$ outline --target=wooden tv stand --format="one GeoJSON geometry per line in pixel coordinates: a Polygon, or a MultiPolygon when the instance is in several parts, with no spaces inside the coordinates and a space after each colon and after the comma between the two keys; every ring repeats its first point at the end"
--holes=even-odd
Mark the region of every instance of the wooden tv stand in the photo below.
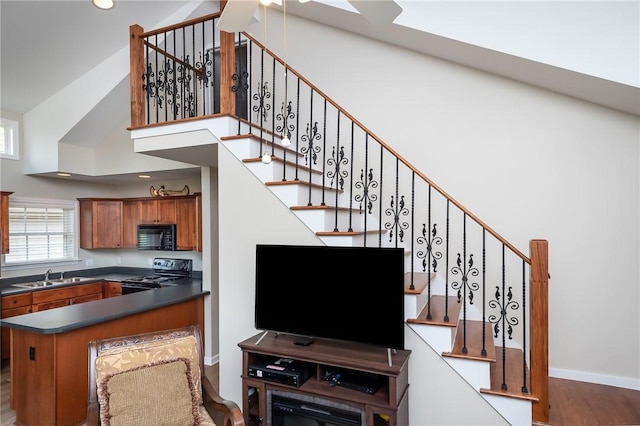
{"type": "Polygon", "coordinates": [[[270,332],[265,335],[261,333],[239,343],[243,356],[243,412],[248,426],[268,425],[269,402],[271,394],[286,394],[308,399],[313,398],[342,404],[364,413],[362,424],[368,426],[408,426],[408,359],[411,352],[407,350],[399,350],[390,356],[386,348],[355,343],[317,339],[308,346],[295,345],[295,336],[270,332]],[[309,377],[298,386],[288,383],[284,383],[278,378],[267,377],[263,374],[259,378],[254,367],[274,364],[281,359],[289,359],[297,364],[308,367],[309,377]],[[361,389],[357,390],[351,386],[332,383],[327,378],[336,370],[347,375],[359,375],[363,373],[379,381],[379,387],[372,395],[361,389]]]}

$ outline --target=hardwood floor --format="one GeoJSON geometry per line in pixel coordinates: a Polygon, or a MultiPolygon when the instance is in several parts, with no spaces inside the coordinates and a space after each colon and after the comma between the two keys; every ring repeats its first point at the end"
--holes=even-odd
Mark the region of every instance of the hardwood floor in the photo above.
{"type": "Polygon", "coordinates": [[[555,426],[581,426],[628,425],[640,425],[640,392],[623,388],[555,378],[550,378],[549,388],[550,404],[550,425],[555,426]]]}
{"type": "MultiPolygon", "coordinates": [[[[603,426],[640,425],[640,391],[562,379],[550,378],[550,426],[603,426]]],[[[0,426],[12,426],[15,420],[15,413],[9,407],[10,384],[9,379],[9,364],[2,366],[0,389],[1,402],[0,411],[0,426]]],[[[219,382],[218,365],[205,367],[205,374],[217,388],[219,382]]]]}

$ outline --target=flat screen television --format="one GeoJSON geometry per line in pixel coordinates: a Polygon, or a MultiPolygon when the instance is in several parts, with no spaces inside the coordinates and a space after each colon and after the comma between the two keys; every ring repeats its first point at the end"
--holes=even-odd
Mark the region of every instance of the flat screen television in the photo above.
{"type": "Polygon", "coordinates": [[[256,249],[255,301],[255,328],[262,330],[294,335],[310,341],[314,338],[322,338],[363,343],[394,349],[404,349],[404,249],[398,248],[349,247],[257,244],[256,249]]]}

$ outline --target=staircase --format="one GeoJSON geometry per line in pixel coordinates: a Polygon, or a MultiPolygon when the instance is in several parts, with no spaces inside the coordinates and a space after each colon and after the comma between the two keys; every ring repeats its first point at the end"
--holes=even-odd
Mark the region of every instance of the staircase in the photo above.
{"type": "Polygon", "coordinates": [[[547,241],[530,241],[530,257],[522,253],[394,151],[367,128],[248,34],[217,33],[220,55],[213,55],[201,46],[188,46],[188,40],[204,40],[214,30],[219,13],[186,23],[184,28],[172,28],[147,34],[138,26],[131,27],[132,75],[144,76],[141,83],[132,78],[132,129],[175,123],[193,123],[195,119],[222,120],[225,124],[208,129],[276,197],[325,245],[341,246],[403,247],[406,257],[405,296],[406,334],[410,343],[432,349],[446,366],[464,379],[464,383],[513,426],[548,422],[547,329],[547,241]],[[155,62],[145,60],[143,45],[153,45],[159,32],[165,37],[155,49],[155,62]],[[199,52],[199,60],[178,51],[166,52],[167,46],[186,46],[186,52],[199,52]],[[219,86],[210,81],[218,76],[219,86]],[[156,58],[161,54],[170,59],[156,58]]]}
{"type": "MultiPolygon", "coordinates": [[[[405,316],[408,327],[436,352],[479,393],[512,425],[532,425],[532,402],[539,400],[522,389],[523,378],[521,368],[523,358],[523,349],[498,346],[494,341],[491,324],[482,321],[482,313],[469,303],[463,306],[456,295],[447,295],[445,279],[437,273],[405,272],[405,316]],[[508,366],[504,374],[498,366],[499,359],[508,366]]],[[[332,229],[336,216],[344,221],[350,212],[343,204],[352,197],[345,192],[338,194],[338,208],[326,205],[304,205],[311,191],[314,197],[322,196],[321,171],[307,167],[298,168],[298,174],[311,174],[312,182],[297,180],[281,180],[282,175],[294,177],[296,173],[295,161],[284,161],[285,154],[290,157],[302,155],[294,151],[258,138],[249,131],[241,135],[221,137],[222,143],[279,199],[326,245],[362,245],[367,232],[362,231],[365,218],[360,209],[352,230],[341,232],[332,229]],[[265,146],[273,147],[270,164],[262,163],[261,153],[265,146]]],[[[369,235],[387,234],[384,229],[368,230],[369,235]]],[[[411,270],[411,253],[405,249],[407,257],[407,269],[411,270]]],[[[332,191],[331,197],[335,195],[336,191],[332,191]]]]}

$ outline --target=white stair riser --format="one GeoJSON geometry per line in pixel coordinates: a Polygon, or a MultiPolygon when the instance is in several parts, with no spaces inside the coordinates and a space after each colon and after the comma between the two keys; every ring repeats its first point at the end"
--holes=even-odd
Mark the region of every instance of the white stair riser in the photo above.
{"type": "MultiPolygon", "coordinates": [[[[260,162],[252,162],[246,163],[247,167],[263,182],[280,181],[284,180],[289,181],[298,180],[302,182],[309,182],[309,170],[299,169],[296,175],[296,166],[292,164],[287,164],[277,161],[273,161],[267,164],[260,162]]],[[[311,173],[311,182],[317,185],[329,184],[330,182],[325,179],[323,183],[323,175],[316,173],[311,173]]],[[[302,163],[300,163],[299,167],[302,167],[302,163]]],[[[244,157],[248,159],[253,157],[244,157]]]]}
{"type": "Polygon", "coordinates": [[[528,400],[515,398],[507,398],[495,395],[487,394],[480,394],[513,426],[531,426],[532,422],[532,402],[528,400]]]}
{"type": "MultiPolygon", "coordinates": [[[[313,205],[320,205],[323,199],[322,189],[311,187],[311,198],[309,195],[309,187],[301,184],[290,184],[288,185],[271,185],[267,187],[286,205],[291,206],[308,205],[309,200],[310,198],[313,205]]],[[[335,192],[325,190],[324,195],[324,199],[326,204],[334,205],[335,201],[335,192]]],[[[343,193],[338,196],[339,203],[344,197],[343,193]]]]}
{"type": "Polygon", "coordinates": [[[426,305],[428,297],[426,291],[416,295],[413,294],[405,295],[405,318],[417,318],[420,312],[426,305]]]}
{"type": "Polygon", "coordinates": [[[450,365],[474,388],[479,391],[482,388],[490,388],[490,363],[487,361],[480,361],[467,359],[448,357],[444,357],[445,361],[450,365]]]}
{"type": "Polygon", "coordinates": [[[357,213],[352,213],[350,218],[348,211],[338,210],[336,219],[336,210],[295,210],[294,213],[314,232],[332,230],[336,224],[343,230],[350,220],[354,229],[362,229],[364,220],[363,216],[357,213]]]}
{"type": "MultiPolygon", "coordinates": [[[[228,143],[231,147],[232,151],[239,159],[254,158],[261,158],[265,152],[270,155],[274,155],[282,159],[296,163],[296,156],[292,151],[286,149],[280,145],[279,138],[275,138],[275,145],[271,145],[271,139],[266,135],[262,137],[268,140],[268,142],[263,141],[262,143],[254,137],[248,137],[234,140],[228,143]]],[[[298,156],[297,164],[301,166],[305,165],[305,160],[303,156],[298,156]]]]}
{"type": "Polygon", "coordinates": [[[424,341],[428,342],[435,352],[440,353],[451,351],[453,343],[453,328],[426,324],[408,324],[424,341]]]}

